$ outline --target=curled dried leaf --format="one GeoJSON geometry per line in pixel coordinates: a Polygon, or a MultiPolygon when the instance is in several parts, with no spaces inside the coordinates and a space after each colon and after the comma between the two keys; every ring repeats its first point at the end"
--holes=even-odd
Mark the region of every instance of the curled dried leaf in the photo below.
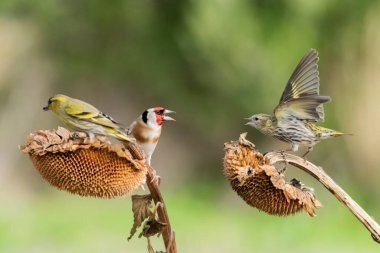
{"type": "Polygon", "coordinates": [[[244,145],[251,148],[251,149],[255,149],[255,145],[251,142],[246,139],[247,133],[247,132],[240,134],[239,139],[239,143],[242,145],[244,145]]]}
{"type": "MultiPolygon", "coordinates": [[[[58,136],[60,136],[63,141],[65,141],[69,140],[71,136],[71,132],[67,130],[68,129],[62,127],[58,127],[57,131],[56,132],[58,136]]],[[[85,135],[80,138],[86,138],[85,133],[80,133],[85,135]]]]}
{"type": "Polygon", "coordinates": [[[152,245],[149,237],[147,237],[148,251],[148,253],[167,253],[163,251],[155,251],[152,245]]]}
{"type": "Polygon", "coordinates": [[[130,240],[136,232],[137,228],[139,228],[144,221],[142,232],[137,236],[140,238],[143,236],[147,238],[148,242],[148,252],[155,252],[150,242],[150,237],[155,235],[160,236],[166,228],[167,224],[163,222],[159,221],[159,220],[156,216],[157,211],[159,207],[162,207],[162,203],[158,202],[152,212],[152,199],[151,195],[133,195],[132,198],[132,208],[134,215],[134,223],[129,236],[128,240],[130,240]]]}
{"type": "Polygon", "coordinates": [[[146,238],[156,235],[158,236],[161,235],[164,230],[167,224],[159,221],[154,217],[150,217],[144,224],[143,230],[142,231],[139,236],[139,239],[141,236],[148,237],[146,238]]]}
{"type": "Polygon", "coordinates": [[[152,216],[152,214],[153,214],[151,210],[152,206],[152,198],[150,194],[146,195],[133,195],[132,198],[132,209],[134,217],[134,223],[132,227],[130,233],[130,237],[129,235],[128,240],[130,240],[136,232],[137,228],[139,228],[146,219],[152,216]]]}
{"type": "Polygon", "coordinates": [[[147,243],[148,253],[156,253],[152,245],[149,236],[147,239],[147,243]]]}

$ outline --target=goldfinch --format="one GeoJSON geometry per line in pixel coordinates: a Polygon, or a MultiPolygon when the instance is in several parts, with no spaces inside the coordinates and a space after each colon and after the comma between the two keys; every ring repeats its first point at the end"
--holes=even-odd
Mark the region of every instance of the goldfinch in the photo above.
{"type": "Polygon", "coordinates": [[[59,94],[49,98],[47,106],[42,109],[46,111],[50,110],[56,114],[64,123],[74,130],[86,132],[91,139],[94,134],[111,136],[117,139],[129,142],[134,142],[127,134],[118,122],[117,122],[109,116],[103,113],[93,106],[83,101],[69,97],[65,95],[59,94]]]}
{"type": "Polygon", "coordinates": [[[154,151],[161,135],[162,125],[164,121],[176,121],[166,114],[173,113],[175,112],[161,107],[155,107],[146,110],[131,124],[128,130],[128,134],[133,136],[140,147],[145,153],[147,162],[150,166],[151,162],[151,158],[154,151]]]}

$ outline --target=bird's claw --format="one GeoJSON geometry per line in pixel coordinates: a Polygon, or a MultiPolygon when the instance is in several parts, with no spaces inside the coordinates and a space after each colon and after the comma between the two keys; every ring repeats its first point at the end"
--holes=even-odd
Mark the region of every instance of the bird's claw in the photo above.
{"type": "Polygon", "coordinates": [[[304,160],[304,162],[308,161],[306,159],[306,155],[310,153],[312,150],[312,148],[309,148],[302,156],[302,157],[304,160]]]}
{"type": "Polygon", "coordinates": [[[281,169],[278,170],[279,174],[284,174],[286,172],[288,164],[290,164],[285,160],[284,159],[285,166],[281,169]]]}
{"type": "Polygon", "coordinates": [[[288,164],[289,164],[286,158],[285,153],[286,150],[281,150],[280,152],[283,157],[284,162],[285,164],[284,168],[283,168],[280,170],[277,171],[281,174],[284,174],[286,171],[288,164]]]}
{"type": "Polygon", "coordinates": [[[155,184],[157,184],[159,186],[161,182],[161,177],[155,173],[157,172],[155,171],[154,170],[152,178],[150,182],[150,183],[155,184]]]}

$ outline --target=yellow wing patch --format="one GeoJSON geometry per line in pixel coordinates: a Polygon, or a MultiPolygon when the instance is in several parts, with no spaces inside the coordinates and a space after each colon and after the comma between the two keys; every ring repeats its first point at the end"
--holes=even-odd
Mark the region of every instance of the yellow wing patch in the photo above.
{"type": "Polygon", "coordinates": [[[294,117],[301,120],[316,121],[323,121],[324,117],[324,113],[321,109],[322,104],[331,101],[330,97],[326,96],[311,96],[307,97],[303,97],[290,100],[283,103],[277,106],[274,111],[275,116],[279,121],[281,118],[285,118],[294,117]]]}
{"type": "Polygon", "coordinates": [[[111,128],[119,128],[116,121],[114,121],[111,117],[104,114],[98,110],[98,109],[91,105],[83,101],[75,99],[72,99],[64,109],[67,114],[72,117],[86,121],[106,127],[111,128]]]}

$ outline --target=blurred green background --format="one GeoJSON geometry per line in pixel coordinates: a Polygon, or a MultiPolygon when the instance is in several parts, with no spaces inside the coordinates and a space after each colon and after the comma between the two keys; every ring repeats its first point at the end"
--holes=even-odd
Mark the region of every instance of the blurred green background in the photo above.
{"type": "MultiPolygon", "coordinates": [[[[248,131],[248,136],[262,152],[286,148],[285,144],[262,135],[257,131],[244,125],[244,118],[259,112],[270,113],[278,101],[283,89],[295,66],[309,48],[316,48],[320,53],[321,93],[333,97],[333,102],[325,106],[326,119],[325,126],[348,132],[355,135],[326,141],[316,146],[309,160],[321,166],[375,219],[380,220],[380,199],[378,156],[380,113],[379,109],[380,79],[380,1],[301,0],[289,1],[208,0],[162,1],[146,0],[117,1],[1,0],[0,5],[0,204],[0,252],[146,252],[146,241],[136,237],[126,242],[132,222],[130,196],[111,200],[103,200],[78,197],[51,187],[40,177],[27,156],[20,153],[17,148],[32,130],[54,128],[61,124],[53,114],[41,111],[49,97],[59,92],[87,101],[127,125],[148,107],[161,106],[177,111],[175,123],[170,122],[164,126],[163,135],[152,162],[162,179],[162,189],[176,235],[179,252],[346,252],[379,252],[379,245],[373,242],[368,232],[341,203],[310,177],[291,168],[287,172],[314,188],[324,206],[313,219],[303,213],[287,218],[273,217],[249,207],[232,191],[222,173],[223,142],[237,139],[241,132],[248,131]]],[[[163,249],[161,240],[153,239],[155,249],[163,249]]]]}

